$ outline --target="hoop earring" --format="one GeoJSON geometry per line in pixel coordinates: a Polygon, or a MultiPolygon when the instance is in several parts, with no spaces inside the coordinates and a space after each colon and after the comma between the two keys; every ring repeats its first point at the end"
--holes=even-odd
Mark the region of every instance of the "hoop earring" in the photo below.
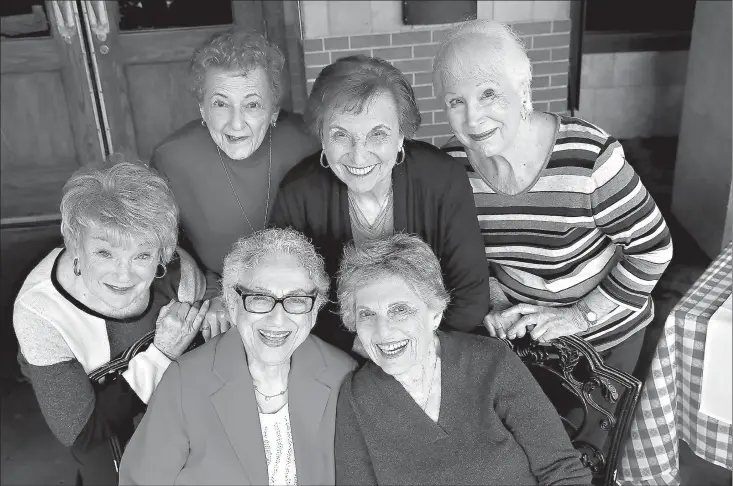
{"type": "Polygon", "coordinates": [[[80,276],[81,274],[81,272],[78,266],[79,264],[79,259],[77,258],[76,257],[73,261],[73,271],[76,276],[80,276]]]}
{"type": "Polygon", "coordinates": [[[325,168],[329,168],[330,167],[327,161],[327,159],[324,163],[324,158],[325,152],[326,151],[322,150],[320,155],[319,160],[321,167],[325,168]]]}
{"type": "Polygon", "coordinates": [[[202,119],[201,121],[201,125],[204,127],[207,127],[207,125],[205,121],[205,120],[202,119]]]}
{"type": "Polygon", "coordinates": [[[404,148],[405,147],[400,147],[398,153],[401,153],[401,157],[399,161],[397,162],[396,162],[395,166],[398,166],[402,164],[405,160],[406,154],[404,148]]]}
{"type": "Polygon", "coordinates": [[[167,267],[161,263],[159,263],[156,269],[155,278],[159,278],[158,279],[165,277],[165,276],[167,273],[167,267]],[[161,275],[158,275],[159,272],[158,272],[161,267],[163,268],[163,271],[161,275]]]}

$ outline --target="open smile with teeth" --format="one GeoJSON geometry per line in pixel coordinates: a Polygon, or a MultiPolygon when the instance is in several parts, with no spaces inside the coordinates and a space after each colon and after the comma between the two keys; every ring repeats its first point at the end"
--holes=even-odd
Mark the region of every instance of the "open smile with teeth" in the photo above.
{"type": "Polygon", "coordinates": [[[242,141],[248,138],[247,136],[234,136],[226,134],[225,135],[227,139],[230,143],[237,143],[242,141]]]}
{"type": "Polygon", "coordinates": [[[409,342],[408,338],[403,340],[389,342],[387,343],[377,344],[377,346],[382,353],[384,355],[388,357],[395,357],[401,355],[406,349],[409,342]]]}
{"type": "Polygon", "coordinates": [[[281,346],[286,342],[288,338],[292,333],[291,331],[279,331],[261,330],[257,330],[264,344],[271,347],[277,347],[281,346]]]}
{"type": "Polygon", "coordinates": [[[366,167],[354,167],[346,165],[344,166],[351,174],[359,176],[364,176],[370,173],[378,164],[374,164],[366,167]]]}
{"type": "Polygon", "coordinates": [[[131,290],[134,286],[116,286],[109,284],[105,284],[106,287],[114,293],[123,294],[131,290]]]}
{"type": "Polygon", "coordinates": [[[497,131],[498,127],[479,134],[469,134],[469,135],[473,140],[477,141],[481,141],[485,140],[489,138],[497,131]]]}

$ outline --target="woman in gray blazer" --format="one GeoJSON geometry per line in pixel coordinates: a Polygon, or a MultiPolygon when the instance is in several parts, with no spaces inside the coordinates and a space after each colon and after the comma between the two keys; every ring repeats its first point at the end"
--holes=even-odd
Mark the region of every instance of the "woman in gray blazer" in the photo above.
{"type": "Polygon", "coordinates": [[[328,295],[329,280],[320,257],[309,241],[296,231],[288,229],[268,229],[238,240],[225,259],[222,280],[222,298],[234,327],[170,365],[153,395],[146,414],[126,448],[120,467],[120,484],[300,484],[335,484],[334,443],[336,403],[340,384],[356,364],[347,354],[309,334],[328,295]]]}

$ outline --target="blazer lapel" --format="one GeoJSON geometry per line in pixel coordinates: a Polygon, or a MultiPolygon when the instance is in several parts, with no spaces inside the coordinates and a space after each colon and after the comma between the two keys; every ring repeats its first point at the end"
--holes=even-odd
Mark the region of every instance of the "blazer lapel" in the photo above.
{"type": "Polygon", "coordinates": [[[298,484],[322,484],[324,479],[319,472],[323,465],[321,457],[323,443],[318,434],[332,388],[316,379],[325,367],[325,361],[319,349],[310,336],[295,352],[292,359],[289,381],[289,409],[293,443],[298,479],[298,484]]]}
{"type": "Polygon", "coordinates": [[[225,334],[218,344],[214,364],[214,371],[224,384],[211,395],[211,399],[229,440],[239,459],[250,484],[268,484],[269,481],[259,418],[259,411],[256,403],[252,381],[247,366],[244,348],[238,331],[235,327],[225,334]]]}

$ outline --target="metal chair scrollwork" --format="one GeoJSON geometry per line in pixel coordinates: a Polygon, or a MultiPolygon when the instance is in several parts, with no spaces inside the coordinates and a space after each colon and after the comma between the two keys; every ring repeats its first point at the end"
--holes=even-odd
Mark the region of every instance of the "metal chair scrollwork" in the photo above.
{"type": "Polygon", "coordinates": [[[572,443],[581,454],[581,461],[592,470],[594,485],[614,485],[621,448],[628,437],[628,432],[641,391],[641,382],[630,375],[605,365],[594,347],[581,338],[574,336],[560,337],[548,343],[538,343],[527,337],[513,341],[503,340],[520,358],[530,370],[558,412],[572,443]]]}

